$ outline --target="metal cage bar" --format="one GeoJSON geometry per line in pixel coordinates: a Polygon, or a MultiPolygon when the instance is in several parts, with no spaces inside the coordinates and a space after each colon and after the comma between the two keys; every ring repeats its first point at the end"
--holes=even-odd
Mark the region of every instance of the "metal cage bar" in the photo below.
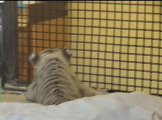
{"type": "Polygon", "coordinates": [[[47,48],[60,47],[58,48],[67,47],[73,49],[73,56],[71,64],[81,80],[86,84],[93,87],[109,89],[109,91],[123,91],[127,92],[136,91],[143,91],[151,94],[162,95],[162,69],[161,71],[162,63],[162,53],[161,48],[162,30],[161,26],[162,20],[162,1],[67,1],[26,1],[28,2],[19,1],[18,6],[16,2],[6,2],[5,8],[4,6],[5,15],[3,15],[4,37],[3,44],[3,86],[8,80],[12,83],[31,82],[34,72],[32,66],[27,61],[27,56],[31,53],[40,51],[47,48]]]}

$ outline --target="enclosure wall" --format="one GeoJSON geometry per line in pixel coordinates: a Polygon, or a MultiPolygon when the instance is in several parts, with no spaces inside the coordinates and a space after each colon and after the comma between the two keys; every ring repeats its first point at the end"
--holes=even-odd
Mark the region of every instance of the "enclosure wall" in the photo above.
{"type": "Polygon", "coordinates": [[[17,78],[16,81],[26,81],[30,82],[32,79],[34,74],[34,70],[27,60],[29,55],[34,52],[37,53],[44,49],[58,47],[58,48],[69,47],[73,52],[73,57],[71,61],[72,68],[78,75],[79,79],[90,86],[120,91],[142,91],[154,94],[162,95],[162,46],[162,2],[160,1],[45,1],[41,2],[31,1],[33,2],[27,1],[23,2],[19,1],[17,8],[17,12],[16,16],[17,20],[15,23],[17,25],[16,29],[17,51],[17,62],[16,73],[17,78]]]}

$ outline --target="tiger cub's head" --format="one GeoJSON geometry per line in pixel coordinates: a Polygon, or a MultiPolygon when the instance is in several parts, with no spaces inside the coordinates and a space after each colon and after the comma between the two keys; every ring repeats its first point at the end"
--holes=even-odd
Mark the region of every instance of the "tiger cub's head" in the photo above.
{"type": "Polygon", "coordinates": [[[61,61],[63,62],[61,63],[67,63],[69,64],[70,59],[72,55],[71,50],[67,48],[62,49],[56,48],[52,48],[54,49],[48,49],[44,50],[37,54],[38,53],[34,53],[30,55],[28,59],[30,63],[33,63],[31,64],[35,67],[41,66],[45,64],[50,60],[55,58],[60,60],[61,61]]]}

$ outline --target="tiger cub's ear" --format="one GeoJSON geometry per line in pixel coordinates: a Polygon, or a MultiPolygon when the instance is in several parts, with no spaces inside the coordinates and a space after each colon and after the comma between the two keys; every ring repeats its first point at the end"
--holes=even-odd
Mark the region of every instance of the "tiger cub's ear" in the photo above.
{"type": "Polygon", "coordinates": [[[39,55],[34,53],[29,56],[28,61],[34,65],[35,65],[39,58],[39,55]]]}
{"type": "Polygon", "coordinates": [[[64,48],[63,51],[64,56],[68,59],[70,59],[72,55],[72,53],[70,49],[66,48],[64,48]]]}

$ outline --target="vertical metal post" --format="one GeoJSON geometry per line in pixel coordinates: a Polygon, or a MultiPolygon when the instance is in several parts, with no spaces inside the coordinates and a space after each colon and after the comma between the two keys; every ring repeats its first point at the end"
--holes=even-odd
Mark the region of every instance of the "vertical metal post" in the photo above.
{"type": "Polygon", "coordinates": [[[2,101],[1,92],[1,84],[2,76],[1,75],[2,71],[1,67],[2,69],[1,65],[2,67],[2,60],[1,57],[2,59],[1,55],[2,57],[1,48],[2,43],[1,45],[2,37],[2,21],[1,23],[2,13],[1,15],[2,11],[1,13],[2,4],[1,3],[3,3],[3,1],[0,1],[0,99],[0,103],[2,101]]]}
{"type": "Polygon", "coordinates": [[[14,1],[6,1],[3,3],[2,10],[2,38],[0,42],[1,48],[1,68],[2,84],[2,88],[4,88],[6,82],[16,78],[15,75],[16,61],[15,56],[16,58],[16,42],[15,38],[16,24],[15,25],[16,19],[16,2],[14,1]]]}

